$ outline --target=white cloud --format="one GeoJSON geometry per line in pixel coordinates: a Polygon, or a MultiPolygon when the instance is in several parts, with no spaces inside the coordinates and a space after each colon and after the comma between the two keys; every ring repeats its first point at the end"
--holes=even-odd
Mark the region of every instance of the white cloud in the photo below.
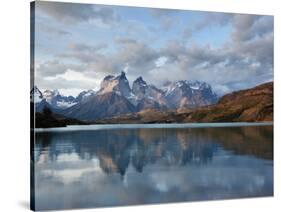
{"type": "Polygon", "coordinates": [[[155,62],[156,67],[161,67],[165,65],[168,59],[165,57],[159,57],[155,62]]]}
{"type": "Polygon", "coordinates": [[[111,7],[107,6],[95,5],[81,4],[73,3],[53,2],[38,1],[36,4],[36,9],[48,16],[58,21],[63,22],[67,24],[75,24],[81,22],[99,22],[105,24],[109,24],[118,20],[118,16],[114,12],[111,7]]]}

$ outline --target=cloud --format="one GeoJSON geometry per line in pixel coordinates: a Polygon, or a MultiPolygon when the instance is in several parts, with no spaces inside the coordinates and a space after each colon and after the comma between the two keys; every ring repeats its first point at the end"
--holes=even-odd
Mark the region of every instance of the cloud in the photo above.
{"type": "Polygon", "coordinates": [[[175,23],[177,23],[177,18],[175,17],[181,13],[181,10],[165,9],[150,9],[148,10],[151,16],[160,22],[162,30],[170,30],[174,25],[175,27],[175,23]]]}
{"type": "Polygon", "coordinates": [[[131,67],[131,71],[134,72],[138,72],[142,71],[140,69],[148,70],[149,69],[154,66],[154,62],[159,56],[156,50],[153,49],[147,45],[143,43],[136,41],[137,40],[127,39],[128,40],[123,39],[121,42],[119,39],[118,45],[119,43],[119,48],[118,55],[116,55],[117,59],[123,64],[127,64],[131,67]]]}
{"type": "Polygon", "coordinates": [[[186,27],[183,31],[183,39],[187,40],[187,39],[191,38],[194,32],[192,28],[190,27],[186,27]]]}
{"type": "Polygon", "coordinates": [[[273,16],[242,15],[235,15],[233,22],[233,28],[231,38],[232,36],[231,44],[229,43],[232,47],[233,55],[236,51],[242,57],[253,64],[259,64],[259,66],[256,66],[258,73],[267,71],[273,73],[273,20],[273,16]]]}
{"type": "Polygon", "coordinates": [[[272,38],[270,35],[266,38],[251,42],[240,47],[234,45],[226,46],[219,48],[212,48],[208,46],[200,46],[196,45],[188,47],[184,47],[180,43],[171,45],[171,44],[162,50],[161,54],[168,58],[167,64],[156,72],[155,73],[162,78],[177,80],[183,79],[192,80],[200,80],[205,81],[213,85],[216,92],[222,94],[228,91],[250,87],[263,82],[266,81],[272,80],[273,74],[273,60],[272,38]]]}
{"type": "Polygon", "coordinates": [[[194,30],[197,31],[203,30],[204,28],[214,26],[224,26],[231,22],[233,18],[233,14],[227,13],[205,12],[207,13],[204,12],[203,18],[195,24],[194,30]]]}
{"type": "Polygon", "coordinates": [[[94,52],[107,48],[107,44],[103,43],[100,43],[94,46],[92,45],[81,43],[70,43],[69,46],[68,46],[71,51],[78,52],[94,52]]]}
{"type": "Polygon", "coordinates": [[[159,56],[158,52],[147,45],[143,43],[133,39],[127,38],[124,38],[115,40],[116,46],[116,51],[112,53],[102,54],[95,54],[92,59],[88,61],[88,66],[90,70],[97,72],[101,75],[110,74],[118,74],[122,71],[126,70],[129,76],[138,76],[142,74],[146,75],[144,74],[155,66],[155,62],[159,56]]]}
{"type": "Polygon", "coordinates": [[[38,1],[40,2],[36,2],[36,8],[37,8],[42,12],[47,15],[59,21],[69,24],[73,24],[81,22],[89,22],[94,20],[99,21],[100,21],[105,24],[108,24],[118,20],[118,17],[111,8],[107,6],[103,6],[86,4],[69,3],[55,2],[50,2],[38,1]]]}
{"type": "Polygon", "coordinates": [[[188,40],[189,39],[195,34],[198,32],[202,31],[206,28],[210,28],[214,26],[218,26],[220,27],[225,26],[231,22],[233,18],[233,14],[222,13],[208,12],[198,12],[202,14],[202,18],[198,21],[196,21],[190,25],[186,27],[182,30],[182,35],[184,40],[188,40]]]}
{"type": "Polygon", "coordinates": [[[116,44],[127,45],[133,44],[134,45],[138,43],[137,40],[130,38],[123,38],[125,37],[121,38],[119,37],[115,39],[115,42],[116,44]]]}
{"type": "MultiPolygon", "coordinates": [[[[234,14],[227,13],[207,12],[195,12],[201,15],[200,16],[199,20],[198,18],[194,20],[192,18],[189,20],[192,20],[187,26],[186,23],[181,31],[182,33],[181,35],[183,40],[190,42],[192,42],[190,39],[197,37],[197,33],[203,33],[201,32],[205,33],[204,30],[209,29],[209,30],[213,28],[220,28],[225,27],[230,24],[232,23],[233,18],[234,14]]],[[[201,35],[199,34],[199,38],[202,34],[201,35]]],[[[215,35],[211,35],[209,36],[213,36],[215,35]]]]}
{"type": "Polygon", "coordinates": [[[136,40],[128,38],[118,38],[115,40],[117,51],[113,53],[107,53],[105,54],[98,51],[105,47],[105,46],[101,44],[93,47],[85,44],[73,45],[70,46],[70,52],[63,54],[58,55],[59,57],[64,58],[69,58],[74,59],[84,64],[85,68],[84,73],[89,75],[96,74],[104,75],[107,74],[117,74],[126,68],[129,73],[133,75],[138,75],[147,71],[155,67],[155,62],[160,56],[157,51],[145,44],[136,40]]]}
{"type": "Polygon", "coordinates": [[[232,34],[233,39],[236,41],[245,41],[250,40],[254,35],[255,37],[256,33],[253,29],[253,26],[255,23],[260,17],[260,16],[241,15],[240,15],[235,15],[233,20],[234,30],[232,34]]]}
{"type": "Polygon", "coordinates": [[[50,35],[51,34],[55,36],[64,36],[71,35],[71,33],[65,30],[61,29],[58,28],[50,25],[48,25],[44,23],[40,23],[35,26],[40,28],[38,30],[43,32],[45,33],[49,33],[46,35],[50,35]]]}
{"type": "Polygon", "coordinates": [[[43,91],[48,89],[53,90],[58,89],[60,92],[63,91],[62,94],[65,95],[71,95],[75,96],[77,95],[84,90],[95,89],[99,86],[99,82],[98,82],[91,80],[86,80],[88,81],[82,80],[84,81],[78,80],[68,80],[61,77],[60,77],[53,79],[49,79],[38,77],[36,81],[36,84],[42,92],[43,91]]]}
{"type": "Polygon", "coordinates": [[[101,51],[107,48],[107,44],[103,43],[95,44],[97,45],[92,45],[84,43],[72,43],[68,44],[66,53],[61,53],[56,56],[62,59],[65,59],[69,58],[77,60],[78,62],[82,62],[84,65],[87,64],[100,60],[100,58],[101,58],[105,57],[98,52],[101,51]]]}
{"type": "Polygon", "coordinates": [[[76,96],[79,93],[84,90],[94,89],[97,90],[101,81],[98,78],[85,76],[83,72],[82,73],[74,70],[68,69],[65,73],[47,77],[39,75],[40,76],[36,76],[36,84],[40,89],[44,90],[49,89],[53,90],[58,89],[59,91],[63,91],[64,96],[65,95],[72,95],[76,96]]]}
{"type": "Polygon", "coordinates": [[[114,61],[115,59],[109,54],[103,54],[99,51],[105,50],[107,48],[107,44],[103,43],[100,43],[95,45],[91,45],[84,43],[70,43],[68,46],[66,53],[56,55],[62,60],[67,59],[75,60],[78,64],[81,64],[80,67],[76,67],[76,70],[83,70],[83,74],[84,74],[91,77],[96,77],[100,78],[104,77],[105,74],[113,74],[117,73],[121,71],[121,66],[119,62],[118,66],[114,61]]]}
{"type": "Polygon", "coordinates": [[[63,63],[58,60],[50,60],[36,65],[35,70],[37,76],[37,74],[41,77],[53,77],[58,75],[63,74],[69,69],[72,69],[80,71],[82,70],[80,65],[72,64],[67,64],[63,63]]]}
{"type": "MultiPolygon", "coordinates": [[[[107,32],[113,34],[108,43],[108,38],[96,40],[93,35],[93,43],[86,43],[81,35],[72,36],[65,42],[69,42],[59,55],[55,53],[51,56],[57,59],[46,61],[37,65],[36,71],[41,78],[55,77],[58,84],[60,83],[57,79],[71,69],[81,73],[86,78],[95,79],[99,81],[108,74],[119,74],[122,70],[126,70],[129,80],[133,80],[141,74],[148,83],[160,85],[167,80],[199,80],[209,82],[219,94],[249,87],[273,79],[273,17],[254,15],[198,12],[199,15],[192,25],[183,25],[184,19],[180,14],[184,11],[148,9],[149,14],[158,21],[151,24],[139,19],[122,20],[118,29],[109,28],[107,32]],[[229,35],[224,44],[218,46],[202,44],[196,40],[190,39],[188,43],[186,40],[195,36],[201,30],[204,34],[204,29],[215,26],[218,31],[213,34],[203,36],[215,36],[220,32],[220,27],[228,26],[230,30],[229,35]],[[177,31],[183,32],[183,36],[174,37],[163,33],[166,26],[168,30],[172,26],[177,27],[177,31]],[[153,31],[151,27],[159,29],[153,31]],[[172,21],[170,26],[168,20],[172,21]],[[81,40],[71,40],[77,38],[81,40]],[[177,23],[179,19],[181,24],[177,23]]],[[[108,7],[77,4],[38,2],[40,10],[58,21],[74,24],[80,22],[92,23],[97,20],[105,24],[110,23],[118,19],[113,9],[108,7]]],[[[66,89],[72,86],[82,87],[83,81],[63,78],[60,86],[66,89]]],[[[67,33],[66,28],[61,28],[59,34],[67,33]]],[[[75,33],[75,26],[71,26],[71,33],[75,33]]],[[[48,81],[47,84],[54,86],[53,82],[48,81]]],[[[89,26],[89,34],[94,32],[89,26]]]]}
{"type": "MultiPolygon", "coordinates": [[[[167,64],[168,69],[175,67],[179,68],[187,73],[177,76],[184,76],[188,79],[195,80],[203,80],[208,82],[213,85],[216,91],[220,94],[233,90],[247,88],[263,82],[273,80],[273,17],[269,16],[245,15],[231,15],[224,14],[215,16],[214,20],[210,19],[209,23],[221,25],[228,24],[232,26],[231,36],[225,45],[217,48],[212,48],[208,45],[204,46],[196,45],[185,45],[181,42],[169,42],[162,50],[161,54],[167,56],[169,64],[167,64]]],[[[161,70],[168,77],[174,78],[174,76],[167,71],[161,70]]],[[[157,74],[160,75],[160,71],[157,74]]],[[[180,73],[178,70],[176,73],[180,73]]],[[[162,78],[165,76],[161,75],[162,78]]]]}

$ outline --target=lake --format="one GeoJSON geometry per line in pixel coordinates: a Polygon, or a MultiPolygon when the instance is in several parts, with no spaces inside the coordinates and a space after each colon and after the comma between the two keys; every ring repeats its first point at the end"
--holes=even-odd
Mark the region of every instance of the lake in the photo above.
{"type": "Polygon", "coordinates": [[[271,123],[251,124],[241,123],[221,124],[191,124],[115,125],[105,125],[73,126],[64,128],[44,129],[37,129],[35,135],[36,140],[32,154],[35,173],[35,194],[36,210],[46,210],[80,208],[164,203],[174,202],[195,201],[269,196],[273,196],[273,126],[271,123]]]}

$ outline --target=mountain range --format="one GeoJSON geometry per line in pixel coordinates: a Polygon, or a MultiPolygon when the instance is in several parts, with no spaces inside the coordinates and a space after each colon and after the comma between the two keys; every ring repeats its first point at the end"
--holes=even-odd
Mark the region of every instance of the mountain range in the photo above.
{"type": "Polygon", "coordinates": [[[49,108],[55,113],[60,114],[66,117],[89,121],[97,120],[119,116],[126,114],[140,112],[149,109],[160,111],[164,111],[182,109],[191,109],[214,104],[218,101],[218,97],[213,91],[210,85],[205,82],[181,80],[174,82],[166,82],[162,87],[157,87],[146,82],[141,76],[134,80],[131,88],[125,73],[121,72],[118,76],[108,75],[102,81],[98,91],[90,90],[81,92],[77,97],[61,95],[57,90],[46,90],[42,93],[36,86],[31,90],[30,95],[31,102],[35,104],[35,108],[36,112],[42,112],[45,107],[49,108]]]}
{"type": "Polygon", "coordinates": [[[124,123],[128,124],[143,123],[195,123],[201,122],[205,123],[214,122],[273,122],[273,82],[268,82],[249,89],[236,91],[222,96],[216,104],[198,107],[199,108],[181,108],[176,110],[164,111],[149,109],[134,113],[130,113],[101,120],[96,123],[102,124],[120,124],[124,123]]]}

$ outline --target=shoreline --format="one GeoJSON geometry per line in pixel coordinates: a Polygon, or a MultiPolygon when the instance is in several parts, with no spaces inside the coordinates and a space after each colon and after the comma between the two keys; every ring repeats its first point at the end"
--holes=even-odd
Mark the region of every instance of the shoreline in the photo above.
{"type": "Polygon", "coordinates": [[[58,132],[77,131],[81,131],[102,130],[126,129],[159,129],[163,128],[167,129],[186,128],[205,128],[222,127],[220,128],[229,127],[236,127],[259,126],[273,126],[275,122],[222,122],[220,123],[164,123],[142,124],[102,124],[80,125],[69,125],[65,127],[47,128],[34,128],[34,132],[36,133],[45,132],[58,132]]]}

